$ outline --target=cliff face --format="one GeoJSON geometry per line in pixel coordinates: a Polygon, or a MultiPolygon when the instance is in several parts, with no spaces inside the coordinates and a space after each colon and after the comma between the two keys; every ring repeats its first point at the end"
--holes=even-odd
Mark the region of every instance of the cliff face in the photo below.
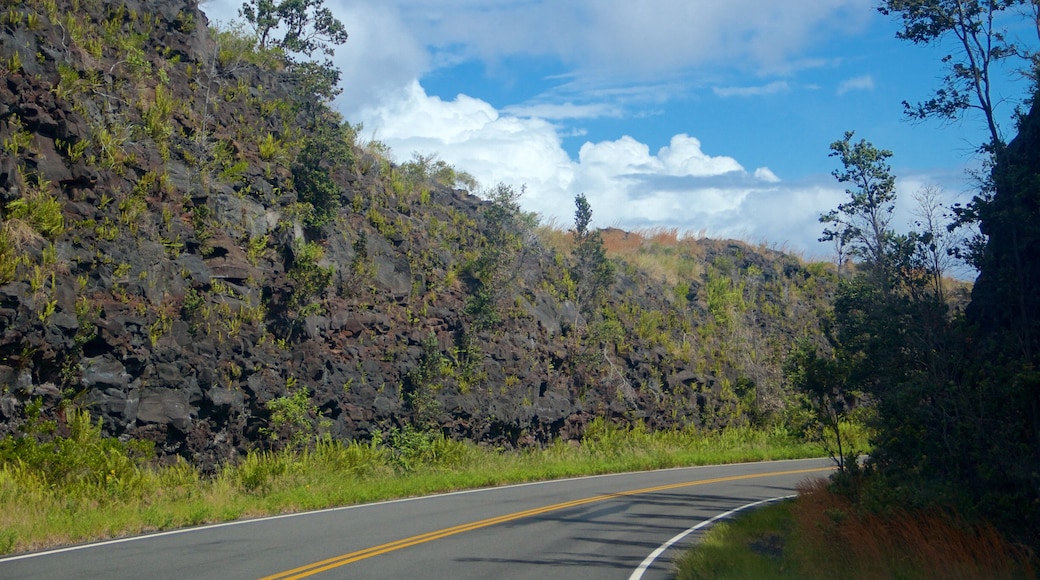
{"type": "Polygon", "coordinates": [[[483,200],[457,188],[453,168],[423,160],[396,167],[374,146],[359,146],[351,126],[309,99],[299,77],[274,55],[252,51],[248,38],[233,31],[213,32],[194,2],[139,3],[96,0],[4,0],[0,32],[0,141],[0,413],[0,432],[15,432],[28,416],[59,414],[71,404],[91,410],[110,434],[154,440],[160,452],[212,466],[256,445],[282,445],[300,431],[348,439],[407,424],[439,428],[455,436],[512,445],[577,436],[594,414],[661,427],[691,423],[712,427],[783,411],[785,394],[779,370],[788,338],[815,330],[819,297],[827,292],[827,275],[810,273],[794,258],[740,244],[689,240],[664,247],[634,235],[631,241],[685,266],[667,283],[623,262],[596,302],[583,301],[566,238],[552,247],[516,206],[483,200]],[[301,411],[294,419],[274,413],[291,402],[301,411]]]}
{"type": "Polygon", "coordinates": [[[1040,344],[1040,293],[1036,292],[1040,281],[1040,109],[1035,99],[1030,111],[1020,122],[1019,133],[999,158],[993,172],[993,181],[996,188],[992,201],[980,210],[981,229],[988,237],[979,265],[980,275],[974,287],[968,316],[983,336],[1003,340],[1010,331],[1018,338],[1016,349],[1023,353],[1036,353],[1040,344]]]}

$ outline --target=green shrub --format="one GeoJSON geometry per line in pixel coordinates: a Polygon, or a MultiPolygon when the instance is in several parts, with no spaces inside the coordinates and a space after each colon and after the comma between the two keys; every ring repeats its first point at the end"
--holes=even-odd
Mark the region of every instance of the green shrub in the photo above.
{"type": "Polygon", "coordinates": [[[466,443],[447,438],[443,434],[406,425],[404,428],[391,428],[387,443],[390,449],[390,461],[393,466],[405,471],[413,471],[421,467],[448,469],[463,465],[472,452],[466,443]]]}
{"type": "Polygon", "coordinates": [[[261,428],[261,433],[284,447],[292,449],[302,449],[311,445],[316,441],[316,433],[315,422],[321,425],[319,408],[311,402],[309,393],[305,387],[297,386],[296,378],[290,377],[286,382],[288,394],[269,401],[264,405],[270,414],[268,427],[261,428]]]}
{"type": "Polygon", "coordinates": [[[66,412],[63,429],[69,432],[67,436],[53,436],[57,428],[56,424],[31,417],[26,431],[19,435],[9,435],[0,441],[0,464],[9,469],[39,478],[45,489],[54,489],[71,496],[92,498],[97,501],[108,501],[126,494],[141,493],[150,482],[142,470],[154,456],[152,444],[141,440],[124,443],[117,439],[103,436],[101,418],[95,425],[87,411],[71,409],[66,412]]]}
{"type": "Polygon", "coordinates": [[[8,220],[20,220],[30,225],[33,230],[43,236],[52,239],[64,233],[64,218],[62,212],[62,205],[48,190],[48,182],[41,182],[26,192],[25,196],[8,203],[6,209],[8,220]]]}
{"type": "Polygon", "coordinates": [[[288,276],[294,283],[294,290],[289,302],[292,309],[302,309],[310,306],[313,299],[318,298],[331,283],[334,270],[332,266],[324,267],[318,263],[324,258],[324,251],[321,245],[314,242],[307,242],[296,246],[293,263],[288,272],[288,276]]]}

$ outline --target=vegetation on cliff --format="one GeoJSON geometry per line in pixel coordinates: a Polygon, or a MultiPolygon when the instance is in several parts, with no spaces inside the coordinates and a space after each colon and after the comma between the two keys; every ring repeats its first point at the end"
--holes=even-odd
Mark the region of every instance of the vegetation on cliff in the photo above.
{"type": "Polygon", "coordinates": [[[626,233],[592,228],[592,208],[579,196],[573,233],[544,225],[518,207],[520,193],[502,185],[481,190],[466,173],[427,156],[396,166],[379,143],[359,140],[359,130],[330,108],[338,72],[303,57],[335,46],[347,33],[323,19],[320,3],[249,4],[242,10],[252,28],[211,29],[194,2],[153,5],[92,0],[3,2],[0,136],[5,148],[0,175],[0,420],[3,434],[25,435],[29,408],[59,425],[75,410],[89,411],[107,435],[152,442],[158,457],[171,462],[178,456],[210,473],[256,449],[307,448],[320,439],[366,441],[410,427],[509,448],[582,437],[586,423],[596,417],[652,429],[772,424],[810,437],[818,428],[781,373],[792,339],[817,333],[835,278],[832,268],[743,243],[680,238],[669,232],[626,233]],[[305,26],[329,25],[318,44],[297,45],[305,33],[272,25],[284,10],[304,10],[305,26]]]}

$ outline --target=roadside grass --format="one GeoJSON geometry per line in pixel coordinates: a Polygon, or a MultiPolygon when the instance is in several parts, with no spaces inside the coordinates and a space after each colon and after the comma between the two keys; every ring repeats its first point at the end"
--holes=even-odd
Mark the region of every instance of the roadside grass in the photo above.
{"type": "Polygon", "coordinates": [[[162,467],[143,455],[140,450],[102,437],[99,426],[90,423],[88,414],[71,413],[66,436],[54,436],[42,444],[33,435],[0,440],[0,553],[10,553],[245,518],[362,503],[464,489],[577,476],[684,466],[823,456],[821,445],[804,442],[783,432],[738,427],[710,433],[690,429],[653,433],[641,427],[621,428],[600,420],[591,424],[581,444],[558,441],[544,447],[505,452],[422,432],[383,441],[342,443],[324,439],[305,451],[253,452],[208,477],[184,462],[162,467]]]}
{"type": "Polygon", "coordinates": [[[748,578],[765,579],[796,579],[805,577],[798,562],[791,554],[791,547],[793,527],[793,502],[785,501],[756,508],[733,519],[714,524],[695,547],[684,554],[676,563],[678,580],[721,579],[744,579],[748,578]]]}
{"type": "Polygon", "coordinates": [[[972,524],[957,516],[946,513],[895,511],[883,514],[859,513],[846,497],[833,493],[823,478],[803,483],[796,499],[763,507],[713,527],[698,545],[677,560],[677,577],[682,580],[740,578],[782,579],[793,578],[851,578],[978,579],[983,580],[1036,578],[1035,555],[1003,538],[993,527],[985,524],[972,524]]]}

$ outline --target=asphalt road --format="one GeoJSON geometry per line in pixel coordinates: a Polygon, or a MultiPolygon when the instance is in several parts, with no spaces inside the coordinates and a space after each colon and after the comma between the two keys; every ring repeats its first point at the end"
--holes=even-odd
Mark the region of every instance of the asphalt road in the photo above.
{"type": "MultiPolygon", "coordinates": [[[[554,578],[583,579],[630,578],[651,553],[674,536],[721,513],[759,500],[789,495],[799,481],[824,475],[833,464],[828,460],[803,460],[689,468],[582,478],[478,490],[187,529],[0,559],[0,579],[26,578],[146,578],[150,580],[197,578],[429,578],[554,578]]],[[[671,569],[670,558],[697,538],[695,531],[647,566],[643,578],[669,578],[671,569]]]]}

